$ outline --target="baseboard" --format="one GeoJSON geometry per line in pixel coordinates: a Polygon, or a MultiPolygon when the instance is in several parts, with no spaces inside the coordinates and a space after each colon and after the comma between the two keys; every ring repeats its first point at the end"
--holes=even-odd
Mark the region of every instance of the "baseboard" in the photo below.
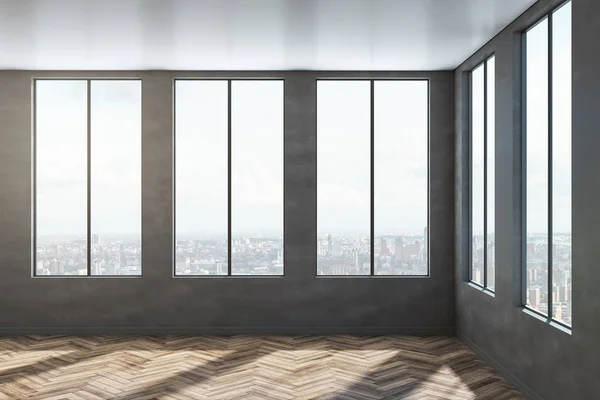
{"type": "Polygon", "coordinates": [[[0,327],[0,336],[35,335],[222,335],[226,336],[237,335],[332,335],[336,334],[361,335],[382,335],[386,334],[428,336],[454,336],[454,327],[342,327],[216,327],[163,327],[158,326],[154,327],[0,327]]]}
{"type": "Polygon", "coordinates": [[[456,336],[486,362],[491,365],[512,384],[531,400],[544,400],[541,396],[510,372],[496,360],[473,342],[458,330],[456,330],[456,336]]]}

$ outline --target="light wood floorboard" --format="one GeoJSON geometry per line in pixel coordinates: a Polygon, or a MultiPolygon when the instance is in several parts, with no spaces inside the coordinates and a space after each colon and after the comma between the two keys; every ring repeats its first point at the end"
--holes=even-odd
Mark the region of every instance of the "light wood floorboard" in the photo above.
{"type": "Polygon", "coordinates": [[[178,400],[199,399],[224,400],[241,399],[281,400],[292,399],[405,399],[409,400],[442,399],[446,400],[475,399],[505,400],[525,398],[455,337],[385,336],[371,337],[349,336],[235,336],[229,337],[193,336],[93,336],[85,337],[63,336],[25,336],[0,338],[0,399],[88,400],[111,399],[169,399],[178,400]]]}

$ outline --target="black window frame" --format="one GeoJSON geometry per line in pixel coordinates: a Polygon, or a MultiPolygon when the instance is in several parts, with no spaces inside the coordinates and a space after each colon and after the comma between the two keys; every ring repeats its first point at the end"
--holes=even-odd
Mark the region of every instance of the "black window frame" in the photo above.
{"type": "Polygon", "coordinates": [[[234,278],[264,278],[268,279],[285,277],[286,272],[285,263],[285,233],[286,229],[285,206],[285,88],[285,79],[281,77],[197,77],[175,77],[172,82],[172,97],[173,111],[172,122],[173,126],[172,133],[173,146],[172,153],[172,196],[173,200],[172,211],[172,242],[173,246],[172,255],[172,278],[206,278],[211,279],[234,278]],[[177,274],[176,262],[177,250],[176,209],[176,117],[176,87],[178,81],[216,81],[227,82],[227,193],[227,274],[215,275],[203,275],[195,274],[185,275],[177,274]],[[283,158],[283,182],[282,213],[283,217],[282,236],[282,244],[283,264],[281,274],[274,275],[232,274],[232,267],[232,153],[232,86],[233,81],[278,81],[282,82],[283,120],[282,130],[283,140],[282,150],[283,158]]]}
{"type": "Polygon", "coordinates": [[[553,311],[553,245],[552,240],[553,234],[553,110],[553,18],[555,13],[572,0],[567,0],[554,8],[546,15],[535,22],[521,33],[521,211],[521,288],[520,299],[522,308],[556,326],[571,332],[572,326],[554,318],[553,311]],[[548,231],[547,302],[547,314],[528,306],[527,299],[528,282],[527,277],[527,33],[544,21],[547,21],[547,44],[548,56],[547,99],[548,109],[547,113],[548,125],[548,231]]]}
{"type": "MultiPolygon", "coordinates": [[[[318,250],[314,255],[314,271],[317,278],[370,278],[415,279],[431,277],[430,239],[431,235],[430,222],[430,211],[431,168],[430,164],[431,142],[431,79],[426,77],[372,78],[361,78],[317,77],[316,81],[315,100],[315,129],[316,133],[315,154],[318,154],[318,129],[317,125],[318,101],[318,85],[319,81],[339,82],[343,81],[370,82],[370,182],[370,265],[369,274],[357,275],[328,275],[318,273],[318,250]],[[422,81],[427,83],[427,206],[427,235],[425,239],[427,243],[427,275],[375,275],[375,186],[374,182],[375,174],[375,95],[375,82],[382,81],[422,81]]],[[[315,160],[316,167],[315,172],[315,227],[316,249],[318,249],[319,241],[317,232],[318,224],[318,156],[315,160]]]]}
{"type": "MultiPolygon", "coordinates": [[[[490,60],[495,59],[495,53],[491,53],[484,60],[469,71],[469,179],[469,251],[468,282],[490,293],[495,293],[495,287],[489,287],[488,270],[488,167],[488,72],[488,64],[490,60]],[[483,177],[483,221],[484,225],[483,236],[483,285],[473,280],[473,175],[473,72],[483,66],[483,118],[483,140],[484,144],[483,151],[484,162],[483,177]]],[[[495,209],[491,211],[495,214],[495,209]]]]}
{"type": "MultiPolygon", "coordinates": [[[[91,118],[91,106],[92,98],[91,87],[93,81],[138,81],[140,85],[140,100],[141,104],[140,117],[140,126],[142,126],[143,112],[143,80],[139,77],[36,77],[32,81],[32,199],[32,278],[64,278],[68,279],[79,278],[140,278],[143,274],[143,261],[140,257],[140,273],[135,275],[102,275],[92,274],[91,261],[92,245],[91,218],[91,140],[92,135],[91,118]],[[86,244],[87,250],[85,275],[41,275],[37,273],[37,83],[41,81],[77,81],[86,82],[86,122],[87,148],[86,195],[87,199],[86,214],[86,244]]],[[[142,228],[140,225],[140,249],[143,248],[142,228]]],[[[143,131],[142,127],[140,146],[140,152],[142,151],[143,131]]],[[[142,165],[140,165],[140,180],[142,177],[142,165]]],[[[140,206],[143,200],[140,196],[140,206]]]]}

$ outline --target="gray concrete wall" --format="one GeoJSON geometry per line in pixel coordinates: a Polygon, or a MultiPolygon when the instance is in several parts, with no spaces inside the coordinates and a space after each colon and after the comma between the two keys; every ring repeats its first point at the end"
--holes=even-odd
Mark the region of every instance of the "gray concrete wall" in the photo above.
{"type": "Polygon", "coordinates": [[[573,40],[573,323],[572,334],[568,334],[522,310],[520,297],[521,205],[520,145],[521,137],[520,37],[522,32],[563,1],[541,0],[455,70],[456,104],[456,267],[457,334],[521,386],[532,398],[557,399],[600,399],[600,269],[597,264],[600,259],[600,187],[598,183],[600,136],[600,57],[597,50],[600,33],[600,2],[596,0],[572,0],[573,40]],[[468,212],[468,72],[493,52],[496,57],[496,296],[492,297],[467,284],[469,231],[468,212]]]}
{"type": "Polygon", "coordinates": [[[201,333],[333,333],[452,333],[454,328],[454,197],[454,84],[452,72],[404,73],[333,72],[203,73],[153,71],[145,72],[60,72],[0,71],[0,333],[119,332],[151,333],[178,332],[201,333]],[[316,76],[321,77],[429,77],[431,84],[430,248],[431,278],[316,278],[315,256],[316,252],[316,76]],[[177,76],[280,77],[285,78],[285,277],[172,278],[172,79],[177,76]],[[142,276],[138,278],[31,278],[31,161],[32,77],[58,77],[135,76],[143,79],[142,276]]]}

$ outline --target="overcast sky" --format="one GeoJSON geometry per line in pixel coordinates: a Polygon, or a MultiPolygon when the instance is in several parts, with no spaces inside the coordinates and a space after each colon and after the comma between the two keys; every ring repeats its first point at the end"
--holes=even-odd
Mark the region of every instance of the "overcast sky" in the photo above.
{"type": "MultiPolygon", "coordinates": [[[[370,81],[319,81],[317,88],[317,147],[318,233],[345,234],[370,235],[370,81]]],[[[380,81],[375,83],[374,94],[375,152],[375,234],[395,234],[422,233],[427,224],[427,196],[428,86],[427,81],[380,81]]]]}
{"type": "MultiPolygon", "coordinates": [[[[283,81],[232,81],[232,235],[257,234],[283,236],[283,81]]],[[[190,233],[194,232],[225,235],[227,231],[227,81],[176,81],[176,225],[178,233],[190,233]]]]}
{"type": "MultiPolygon", "coordinates": [[[[548,229],[548,116],[548,27],[546,19],[527,33],[527,189],[527,231],[531,233],[547,233],[548,229]]],[[[552,157],[553,167],[553,232],[571,232],[571,109],[572,105],[571,76],[571,4],[570,2],[553,14],[553,56],[551,61],[553,69],[553,115],[553,153],[552,157]]]]}
{"type": "MultiPolygon", "coordinates": [[[[37,231],[40,236],[69,234],[85,237],[87,227],[87,116],[87,83],[83,81],[37,81],[36,131],[37,175],[37,231]]],[[[93,81],[91,85],[91,137],[91,180],[92,234],[118,233],[140,235],[141,229],[141,83],[137,81],[93,81]]]]}
{"type": "MultiPolygon", "coordinates": [[[[549,188],[548,159],[548,23],[546,18],[527,33],[526,58],[527,81],[526,85],[527,99],[526,135],[527,139],[527,183],[526,187],[527,203],[527,232],[533,234],[548,234],[548,192],[549,188]]],[[[557,233],[571,233],[571,3],[569,2],[554,13],[553,20],[553,55],[552,59],[553,77],[552,81],[553,89],[553,152],[552,156],[553,170],[553,231],[557,233]]],[[[473,233],[477,235],[483,233],[483,135],[484,113],[483,108],[484,86],[483,65],[473,71],[472,111],[473,145],[473,233]]],[[[494,210],[493,183],[494,175],[494,157],[493,138],[496,133],[494,127],[494,87],[489,80],[488,85],[488,233],[494,232],[495,222],[491,210],[494,210]]],[[[488,81],[495,70],[495,62],[488,63],[488,81]]]]}

